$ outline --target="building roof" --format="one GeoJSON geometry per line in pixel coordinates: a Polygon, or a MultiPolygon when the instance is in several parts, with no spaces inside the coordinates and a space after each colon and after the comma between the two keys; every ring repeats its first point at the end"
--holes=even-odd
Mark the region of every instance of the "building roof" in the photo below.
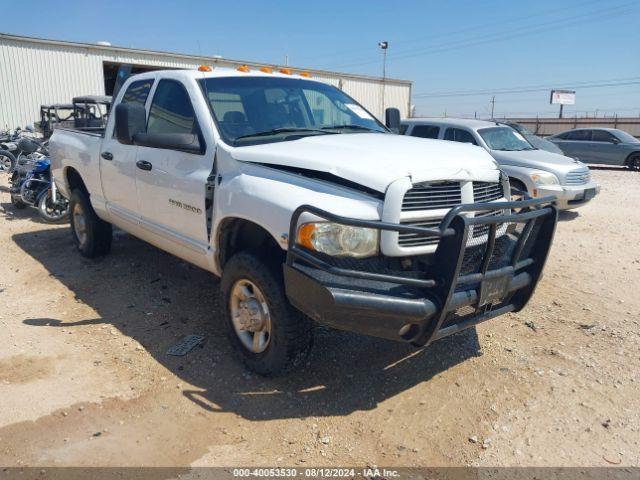
{"type": "MultiPolygon", "coordinates": [[[[265,66],[276,69],[283,68],[289,68],[293,70],[298,70],[321,75],[330,75],[348,78],[371,80],[381,82],[383,79],[379,77],[301,67],[296,67],[260,62],[232,59],[216,56],[210,56],[187,54],[172,52],[140,49],[93,43],[87,43],[48,39],[8,34],[0,32],[0,39],[12,40],[20,42],[35,43],[65,47],[73,47],[94,50],[109,53],[118,53],[148,55],[152,55],[192,61],[196,63],[209,64],[219,62],[228,62],[240,65],[246,65],[259,68],[265,66]]],[[[412,81],[391,78],[387,77],[384,81],[388,82],[411,85],[412,81]]]]}

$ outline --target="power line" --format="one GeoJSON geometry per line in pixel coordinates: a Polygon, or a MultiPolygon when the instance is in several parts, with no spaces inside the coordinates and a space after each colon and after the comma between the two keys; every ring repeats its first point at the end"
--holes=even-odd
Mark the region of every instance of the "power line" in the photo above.
{"type": "Polygon", "coordinates": [[[552,84],[543,84],[519,87],[504,87],[495,89],[456,91],[426,93],[414,94],[413,98],[437,98],[466,96],[477,96],[499,94],[513,94],[546,91],[553,88],[574,88],[579,89],[613,87],[620,86],[635,85],[640,84],[640,76],[606,80],[594,81],[560,82],[552,84]]]}
{"type": "MultiPolygon", "coordinates": [[[[491,22],[472,26],[462,29],[434,34],[427,35],[419,38],[393,40],[395,45],[403,45],[422,42],[435,39],[455,37],[461,35],[468,36],[470,32],[476,31],[495,26],[496,22],[491,22]]],[[[537,17],[542,17],[568,10],[573,10],[594,4],[601,4],[602,0],[591,0],[589,1],[579,2],[574,4],[542,11],[534,12],[527,12],[526,15],[525,23],[531,19],[537,17]]],[[[505,18],[500,21],[504,23],[508,22],[511,25],[516,24],[523,20],[523,13],[519,15],[505,18]]],[[[361,47],[363,48],[354,49],[348,52],[341,52],[340,56],[344,57],[346,53],[347,59],[352,53],[366,52],[370,52],[372,47],[361,47]]],[[[318,58],[335,58],[336,54],[332,53],[331,55],[317,55],[300,58],[318,60],[318,58]]]]}
{"type": "MultiPolygon", "coordinates": [[[[605,9],[596,10],[582,14],[562,18],[555,21],[535,24],[528,27],[514,29],[506,32],[501,32],[482,35],[463,40],[457,42],[440,44],[426,49],[412,49],[395,55],[388,60],[390,62],[419,56],[435,54],[505,40],[541,33],[552,30],[556,30],[561,27],[569,27],[596,21],[600,22],[610,18],[614,18],[635,10],[637,2],[615,5],[614,8],[621,8],[613,13],[611,5],[605,9]]],[[[376,63],[375,59],[356,63],[333,66],[327,68],[339,69],[376,63]]]]}

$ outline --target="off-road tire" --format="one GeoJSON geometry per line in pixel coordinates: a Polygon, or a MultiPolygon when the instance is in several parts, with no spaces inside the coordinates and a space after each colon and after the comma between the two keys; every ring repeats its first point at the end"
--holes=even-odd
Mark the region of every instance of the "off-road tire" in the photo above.
{"type": "Polygon", "coordinates": [[[282,266],[269,266],[258,258],[256,253],[242,252],[233,256],[224,267],[221,283],[221,305],[228,338],[236,353],[247,368],[260,375],[272,376],[284,373],[301,365],[307,356],[312,346],[312,321],[289,304],[285,294],[282,270],[282,266]],[[269,344],[262,353],[253,353],[243,345],[234,328],[231,313],[231,301],[232,289],[236,282],[243,279],[248,280],[257,286],[265,297],[271,320],[271,332],[269,344]]]}
{"type": "Polygon", "coordinates": [[[69,212],[73,241],[80,253],[87,258],[93,258],[105,255],[110,251],[112,239],[112,228],[111,224],[100,219],[96,214],[90,203],[87,193],[79,189],[75,189],[72,193],[69,208],[69,212]],[[74,214],[77,204],[81,208],[84,216],[86,237],[82,242],[76,232],[76,217],[74,214]]]}

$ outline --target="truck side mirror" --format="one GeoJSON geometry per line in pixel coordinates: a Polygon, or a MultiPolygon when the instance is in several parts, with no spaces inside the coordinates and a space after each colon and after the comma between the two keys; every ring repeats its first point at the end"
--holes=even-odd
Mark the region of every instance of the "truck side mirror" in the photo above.
{"type": "Polygon", "coordinates": [[[394,133],[398,134],[400,130],[400,111],[396,108],[387,108],[385,111],[385,125],[394,133]]]}
{"type": "Polygon", "coordinates": [[[137,103],[121,103],[116,106],[115,117],[115,125],[116,137],[121,144],[132,145],[134,135],[146,132],[146,112],[144,106],[137,103]]]}

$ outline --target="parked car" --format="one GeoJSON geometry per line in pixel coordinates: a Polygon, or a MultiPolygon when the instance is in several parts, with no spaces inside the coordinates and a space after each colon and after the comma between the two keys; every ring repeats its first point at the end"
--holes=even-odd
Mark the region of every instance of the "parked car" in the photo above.
{"type": "Polygon", "coordinates": [[[640,172],[640,141],[628,133],[618,129],[604,128],[584,128],[563,132],[552,136],[548,139],[558,145],[565,154],[577,158],[586,163],[602,164],[620,166],[624,166],[640,172]]]}
{"type": "Polygon", "coordinates": [[[423,345],[498,315],[523,308],[538,283],[555,228],[557,211],[548,198],[508,203],[508,181],[486,151],[454,143],[430,142],[389,133],[401,125],[398,110],[387,111],[388,129],[363,107],[334,86],[290,74],[203,67],[198,71],[177,70],[149,72],[129,77],[118,94],[103,133],[55,128],[50,144],[54,176],[63,194],[71,196],[71,234],[80,253],[88,258],[106,254],[111,246],[112,224],[221,277],[222,322],[237,353],[248,367],[261,374],[273,374],[299,364],[311,345],[311,320],[333,327],[423,345]]]}
{"type": "Polygon", "coordinates": [[[555,203],[559,209],[572,209],[587,203],[599,192],[599,185],[592,180],[587,166],[572,158],[538,149],[532,145],[518,132],[509,126],[495,122],[467,119],[445,118],[415,118],[404,121],[406,135],[418,137],[467,143],[478,146],[489,152],[508,176],[512,190],[512,195],[518,195],[519,191],[526,192],[532,197],[541,197],[552,195],[556,197],[555,203]]]}
{"type": "Polygon", "coordinates": [[[509,126],[517,131],[532,145],[538,149],[547,151],[553,153],[564,155],[563,151],[555,144],[552,142],[536,135],[530,131],[522,125],[514,122],[500,122],[509,126]]]}

